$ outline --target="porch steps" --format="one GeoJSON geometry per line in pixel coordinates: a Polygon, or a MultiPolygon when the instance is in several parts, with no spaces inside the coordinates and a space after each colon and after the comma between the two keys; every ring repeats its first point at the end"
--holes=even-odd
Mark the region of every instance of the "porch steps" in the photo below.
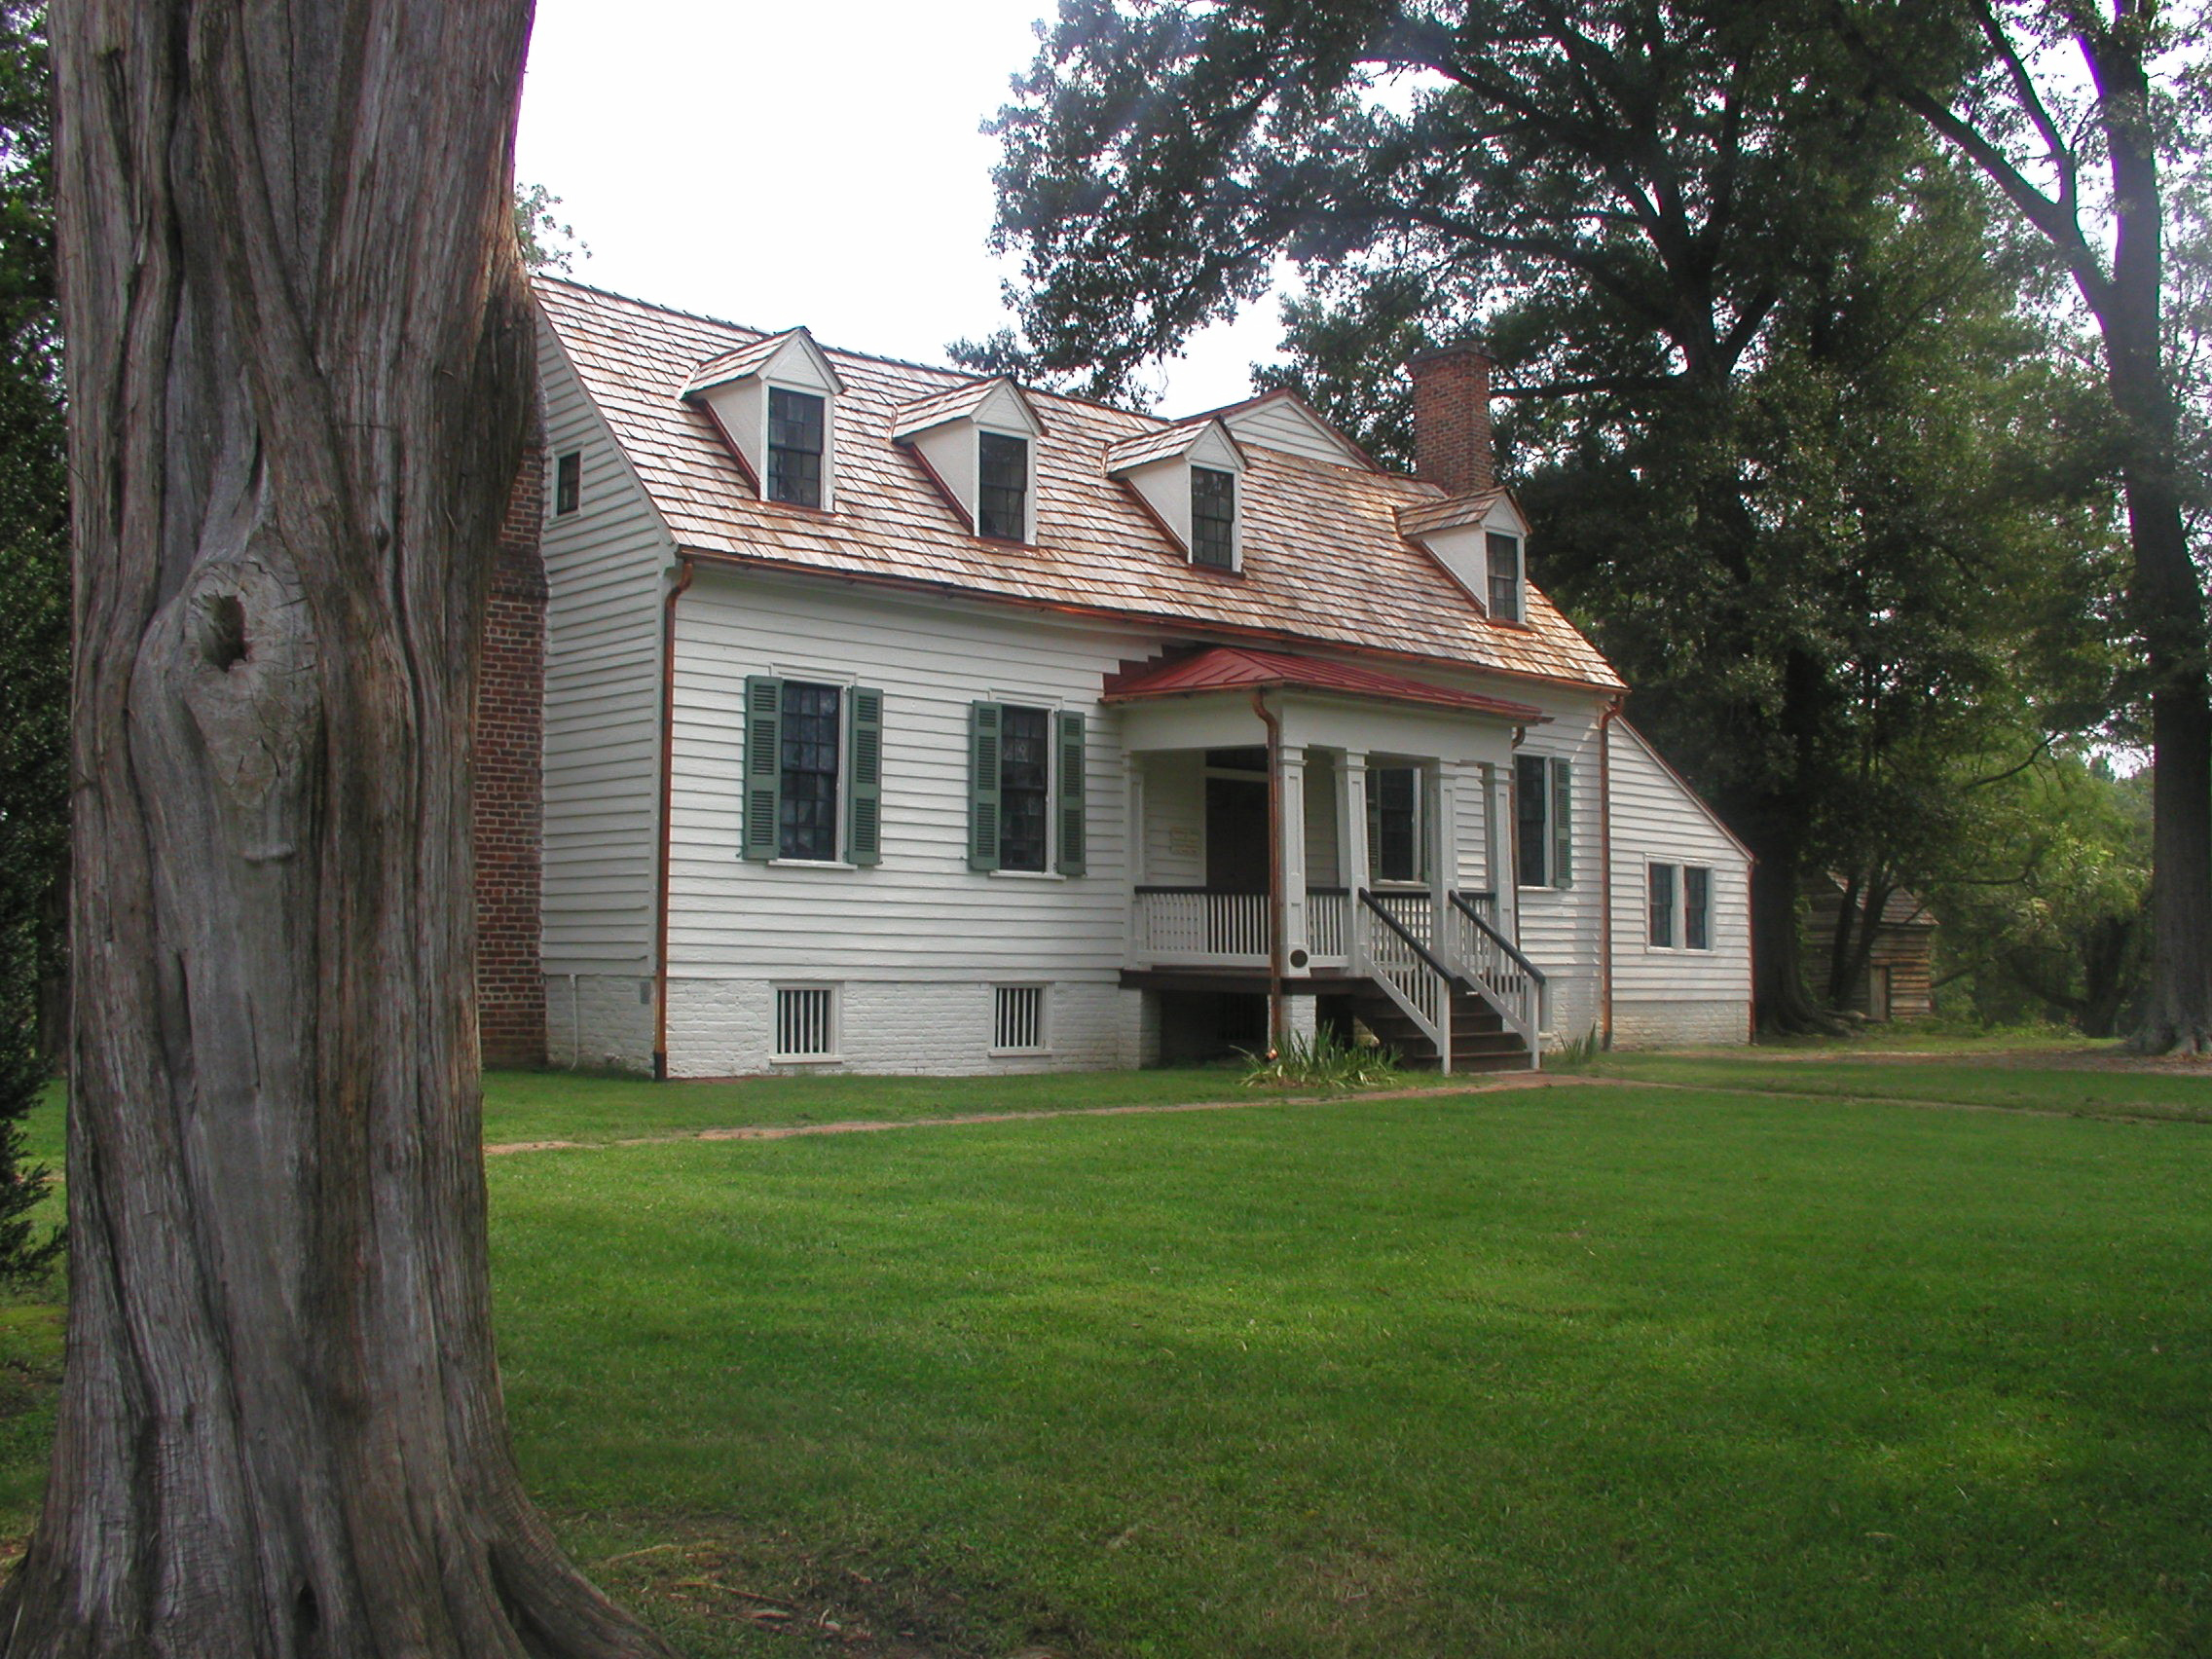
{"type": "MultiPolygon", "coordinates": [[[[1521,1037],[1505,1029],[1501,1017],[1475,992],[1454,987],[1451,1023],[1454,1074],[1521,1071],[1531,1069],[1528,1046],[1521,1037]]],[[[1345,999],[1353,1014],[1385,1046],[1394,1051],[1408,1070],[1440,1070],[1436,1049],[1430,1039],[1381,991],[1365,985],[1345,999]]]]}

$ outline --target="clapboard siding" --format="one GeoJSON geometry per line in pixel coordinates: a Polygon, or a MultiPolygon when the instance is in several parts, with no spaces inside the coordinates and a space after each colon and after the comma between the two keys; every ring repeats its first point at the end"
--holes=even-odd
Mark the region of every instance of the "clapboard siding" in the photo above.
{"type": "MultiPolygon", "coordinates": [[[[542,945],[544,968],[552,975],[649,974],[653,953],[660,691],[660,608],[675,547],[549,331],[540,329],[540,361],[549,457],[581,454],[579,510],[555,517],[549,498],[542,545],[549,588],[545,679],[542,945]]],[[[618,1027],[585,1016],[575,1044],[588,1063],[641,1064],[649,1057],[649,1023],[637,1018],[634,985],[626,979],[606,993],[618,1027]]]]}
{"type": "MultiPolygon", "coordinates": [[[[1602,919],[1602,826],[1598,720],[1603,705],[1596,699],[1564,693],[1542,699],[1552,719],[1531,728],[1516,755],[1565,758],[1572,762],[1572,886],[1516,889],[1520,947],[1548,977],[1547,1011],[1551,1035],[1562,1040],[1580,1038],[1596,1025],[1602,1014],[1598,972],[1602,919]]],[[[1510,876],[1512,834],[1509,807],[1501,833],[1510,876]]]]}
{"type": "Polygon", "coordinates": [[[1115,981],[1124,961],[1130,896],[1125,823],[1130,791],[1115,712],[1098,704],[1103,677],[1144,643],[1133,631],[1084,627],[956,605],[899,601],[704,567],[677,611],[670,881],[669,968],[674,977],[966,979],[993,977],[1115,981]],[[751,863],[739,858],[743,682],[752,673],[870,686],[884,692],[881,864],[866,870],[751,863]],[[979,699],[1083,712],[1088,718],[1088,876],[983,875],[968,869],[969,707],[979,699]]]}
{"type": "Polygon", "coordinates": [[[1611,752],[1613,812],[1614,979],[1616,1010],[1641,1001],[1674,1004],[1692,1002],[1748,1004],[1750,969],[1750,866],[1747,855],[1695,799],[1635,728],[1622,721],[1613,726],[1611,752]],[[1649,866],[1654,863],[1705,866],[1713,871],[1712,949],[1703,951],[1651,946],[1648,924],[1649,866]]]}

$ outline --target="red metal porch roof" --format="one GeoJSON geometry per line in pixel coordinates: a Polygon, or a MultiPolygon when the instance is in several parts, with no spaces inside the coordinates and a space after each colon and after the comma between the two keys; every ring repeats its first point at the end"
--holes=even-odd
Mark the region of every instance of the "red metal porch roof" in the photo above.
{"type": "Polygon", "coordinates": [[[1272,688],[1297,689],[1424,705],[1487,714],[1524,723],[1536,723],[1549,719],[1534,705],[1422,682],[1363,667],[1304,656],[1231,646],[1214,646],[1107,676],[1104,700],[1114,702],[1173,695],[1272,688]]]}

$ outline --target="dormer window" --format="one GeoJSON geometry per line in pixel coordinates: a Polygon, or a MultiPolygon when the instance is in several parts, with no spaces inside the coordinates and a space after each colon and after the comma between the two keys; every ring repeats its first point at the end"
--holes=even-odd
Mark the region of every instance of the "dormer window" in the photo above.
{"type": "Polygon", "coordinates": [[[1105,459],[1107,473],[1128,485],[1154,521],[1192,566],[1231,573],[1240,569],[1242,549],[1237,498],[1245,458],[1220,419],[1208,416],[1138,433],[1109,447],[1105,459]]]}
{"type": "Polygon", "coordinates": [[[834,511],[838,466],[836,451],[837,403],[844,387],[828,359],[803,328],[761,339],[705,362],[682,392],[683,400],[702,411],[735,458],[746,478],[762,500],[799,508],[834,511]]]}
{"type": "Polygon", "coordinates": [[[1029,471],[1029,445],[1027,439],[985,430],[977,434],[978,456],[977,534],[982,537],[1017,541],[1028,541],[1029,471]]]}
{"type": "Polygon", "coordinates": [[[1521,540],[1515,535],[1490,532],[1487,536],[1489,609],[1493,620],[1518,622],[1523,619],[1521,585],[1521,540]]]}
{"type": "Polygon", "coordinates": [[[821,395],[771,386],[768,402],[767,465],[766,495],[769,500],[806,507],[820,507],[823,503],[826,399],[821,395]]]}
{"type": "Polygon", "coordinates": [[[1034,443],[1047,429],[1021,387],[1003,376],[958,385],[903,406],[894,416],[892,439],[911,454],[970,533],[986,539],[1026,543],[1036,539],[1034,443]]]}
{"type": "Polygon", "coordinates": [[[1228,471],[1194,465],[1191,470],[1191,554],[1194,564],[1220,569],[1235,568],[1235,476],[1228,471]]]}

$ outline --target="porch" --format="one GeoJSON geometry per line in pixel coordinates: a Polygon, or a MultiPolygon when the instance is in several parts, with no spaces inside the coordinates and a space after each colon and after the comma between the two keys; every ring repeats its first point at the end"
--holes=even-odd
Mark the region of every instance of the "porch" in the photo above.
{"type": "Polygon", "coordinates": [[[1291,998],[1365,1001],[1367,1026],[1398,1025],[1447,1070],[1455,1058],[1454,1025],[1508,1032],[1536,1064],[1543,977],[1515,947],[1510,865],[1512,753],[1518,726],[1540,717],[1535,710],[1467,695],[1461,707],[1439,702],[1453,694],[1416,686],[1427,703],[1277,683],[1130,700],[1122,727],[1131,763],[1135,865],[1124,983],[1167,991],[1272,991],[1291,998]]]}

